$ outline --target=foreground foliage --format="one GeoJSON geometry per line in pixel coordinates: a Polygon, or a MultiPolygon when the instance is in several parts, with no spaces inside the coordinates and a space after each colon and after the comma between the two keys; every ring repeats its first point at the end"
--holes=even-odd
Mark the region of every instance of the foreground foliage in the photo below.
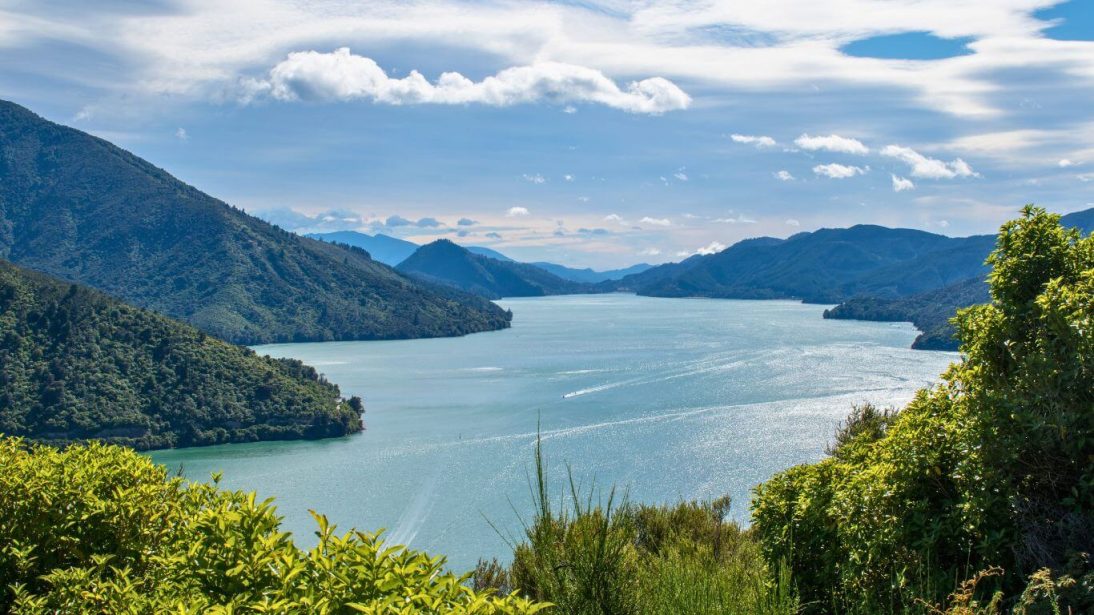
{"type": "Polygon", "coordinates": [[[165,469],[131,451],[108,445],[75,446],[62,451],[5,437],[0,440],[0,611],[21,614],[70,613],[228,613],[509,614],[532,614],[546,607],[515,597],[497,597],[468,588],[460,578],[442,571],[444,559],[382,543],[378,535],[355,531],[340,535],[318,514],[318,545],[307,552],[297,548],[279,526],[271,501],[258,502],[254,494],[221,490],[214,485],[189,483],[167,475],[165,469]]]}
{"type": "Polygon", "coordinates": [[[62,282],[0,261],[0,434],[22,436],[57,444],[94,438],[143,449],[260,440],[330,437],[362,430],[360,399],[342,400],[337,386],[321,378],[314,369],[295,360],[260,357],[250,350],[214,339],[183,323],[121,303],[98,292],[62,282]]]}
{"type": "Polygon", "coordinates": [[[731,505],[728,496],[711,502],[683,502],[671,507],[617,503],[614,492],[603,502],[593,502],[591,489],[583,498],[571,479],[570,503],[551,506],[542,458],[537,446],[536,482],[535,489],[536,516],[526,530],[525,541],[516,547],[511,567],[502,567],[496,562],[480,562],[473,578],[477,587],[514,591],[557,606],[551,611],[566,615],[635,615],[644,614],[685,615],[790,614],[796,612],[796,601],[791,592],[788,577],[773,575],[752,535],[734,523],[723,521],[731,505]]]}
{"type": "Polygon", "coordinates": [[[753,507],[754,524],[769,562],[788,561],[803,602],[818,610],[877,613],[935,609],[961,613],[993,613],[1009,607],[1022,612],[1092,612],[1094,605],[1094,431],[1094,239],[1060,227],[1059,217],[1028,206],[1021,219],[1003,225],[996,250],[989,258],[991,303],[961,310],[956,322],[965,358],[947,371],[941,385],[923,391],[895,418],[872,415],[870,427],[849,432],[824,462],[791,468],[758,488],[753,507]]]}

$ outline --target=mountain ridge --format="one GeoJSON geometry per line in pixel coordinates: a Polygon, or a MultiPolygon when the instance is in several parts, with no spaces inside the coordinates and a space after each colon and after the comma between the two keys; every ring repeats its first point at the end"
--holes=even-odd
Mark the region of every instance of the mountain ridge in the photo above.
{"type": "Polygon", "coordinates": [[[505,312],[480,298],[419,283],[370,258],[367,252],[300,237],[261,221],[174,178],[164,170],[97,137],[46,120],[15,103],[0,101],[0,232],[0,257],[63,279],[88,285],[131,303],[184,320],[213,335],[238,343],[254,343],[450,336],[503,328],[510,322],[505,312]]]}

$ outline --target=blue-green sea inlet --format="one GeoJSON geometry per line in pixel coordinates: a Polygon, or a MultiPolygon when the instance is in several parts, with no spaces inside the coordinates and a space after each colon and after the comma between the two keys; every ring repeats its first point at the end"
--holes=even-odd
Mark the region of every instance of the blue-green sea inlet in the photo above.
{"type": "Polygon", "coordinates": [[[645,298],[624,294],[501,300],[514,313],[512,329],[463,337],[402,341],[287,344],[258,347],[257,352],[304,360],[340,386],[344,395],[362,395],[367,407],[364,434],[335,440],[244,444],[154,452],[153,459],[200,481],[219,471],[224,485],[275,497],[286,526],[303,546],[312,543],[315,525],[307,510],[321,511],[341,528],[386,529],[388,540],[447,555],[452,569],[467,570],[481,557],[509,558],[511,537],[519,539],[522,519],[531,519],[533,502],[529,489],[538,426],[554,492],[562,498],[569,468],[584,493],[601,492],[605,500],[612,485],[632,501],[664,502],[732,495],[732,517],[747,522],[750,488],[783,468],[821,458],[837,425],[856,402],[901,406],[920,388],[931,385],[956,354],[908,349],[917,332],[908,324],[823,320],[823,307],[792,302],[645,298]]]}

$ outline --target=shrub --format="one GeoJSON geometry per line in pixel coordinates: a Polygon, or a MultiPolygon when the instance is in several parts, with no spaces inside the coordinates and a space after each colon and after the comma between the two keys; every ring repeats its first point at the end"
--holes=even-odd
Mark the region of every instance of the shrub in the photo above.
{"type": "Polygon", "coordinates": [[[1059,217],[1027,205],[1020,219],[1004,224],[989,262],[992,303],[962,310],[956,319],[964,357],[946,372],[940,385],[919,392],[914,400],[880,430],[873,428],[841,439],[832,456],[816,464],[792,468],[757,488],[752,517],[769,562],[787,561],[802,598],[819,610],[874,612],[902,611],[914,604],[939,604],[956,582],[998,565],[1005,572],[980,579],[973,590],[990,596],[999,591],[1005,604],[1016,605],[1029,579],[1043,569],[1067,577],[1058,602],[1077,611],[1094,608],[1094,591],[1089,582],[1089,556],[1094,540],[1094,237],[1061,228],[1059,217]]]}
{"type": "Polygon", "coordinates": [[[0,612],[45,613],[384,613],[532,614],[546,607],[515,596],[501,597],[469,588],[462,578],[443,571],[444,559],[381,542],[380,535],[355,531],[340,535],[318,514],[318,545],[306,552],[296,547],[281,526],[271,501],[258,501],[253,493],[221,490],[214,485],[189,483],[167,475],[165,469],[126,449],[97,443],[58,450],[13,439],[0,439],[0,585],[0,612]]]}

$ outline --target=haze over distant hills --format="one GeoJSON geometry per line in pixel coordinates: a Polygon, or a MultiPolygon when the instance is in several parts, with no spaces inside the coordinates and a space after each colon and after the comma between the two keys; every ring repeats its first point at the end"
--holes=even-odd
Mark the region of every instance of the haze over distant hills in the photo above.
{"type": "Polygon", "coordinates": [[[294,235],[250,216],[175,179],[166,172],[101,139],[45,120],[13,102],[0,103],[0,258],[65,279],[90,285],[134,304],[185,320],[222,339],[243,343],[400,338],[458,335],[507,327],[506,312],[481,298],[411,280],[360,251],[294,235]]]}
{"type": "MultiPolygon", "coordinates": [[[[367,251],[374,259],[394,267],[404,261],[421,246],[412,242],[379,233],[372,235],[356,231],[337,231],[333,232],[306,234],[307,237],[359,247],[367,251]]],[[[652,266],[644,263],[621,269],[602,271],[595,271],[590,268],[578,269],[547,262],[529,263],[565,280],[591,284],[620,279],[625,276],[647,270],[652,266]]],[[[505,262],[518,262],[513,259],[493,249],[480,246],[464,246],[470,252],[505,262]]]]}
{"type": "Polygon", "coordinates": [[[60,444],[95,438],[143,449],[223,443],[337,436],[362,430],[360,400],[341,401],[339,389],[297,360],[262,358],[251,350],[220,341],[188,325],[125,304],[99,292],[26,270],[0,260],[0,405],[0,433],[60,444]]]}
{"type": "Polygon", "coordinates": [[[490,298],[538,296],[590,292],[590,287],[563,279],[533,265],[500,260],[474,253],[448,240],[442,239],[423,246],[396,268],[400,271],[427,281],[450,285],[456,288],[490,298]]]}

